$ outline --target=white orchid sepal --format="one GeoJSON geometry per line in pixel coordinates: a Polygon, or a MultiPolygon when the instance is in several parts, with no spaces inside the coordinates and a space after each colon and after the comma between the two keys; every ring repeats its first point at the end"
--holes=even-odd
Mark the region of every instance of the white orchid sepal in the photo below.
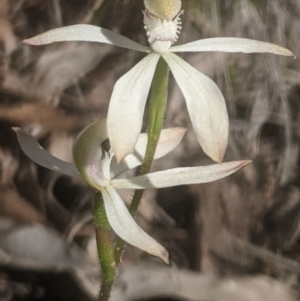
{"type": "Polygon", "coordinates": [[[169,254],[167,250],[155,240],[144,231],[135,221],[129,212],[123,201],[115,189],[110,184],[101,190],[104,203],[105,209],[108,221],[110,225],[117,235],[125,241],[130,244],[148,253],[158,257],[162,259],[165,263],[169,264],[169,254]]]}
{"type": "Polygon", "coordinates": [[[228,37],[219,37],[217,38],[211,38],[198,40],[185,44],[171,47],[170,52],[229,52],[238,53],[236,52],[245,53],[268,53],[285,56],[295,56],[291,51],[285,48],[278,45],[267,42],[260,41],[249,39],[244,38],[228,37]]]}
{"type": "Polygon", "coordinates": [[[31,135],[27,132],[17,127],[11,128],[16,132],[19,143],[24,153],[33,161],[37,164],[53,171],[59,172],[65,175],[73,177],[78,179],[82,179],[75,165],[68,162],[63,161],[53,156],[43,148],[40,145],[36,139],[31,135]]]}
{"type": "Polygon", "coordinates": [[[38,35],[32,38],[23,40],[23,43],[36,46],[50,44],[55,42],[76,41],[84,41],[102,43],[117,46],[119,47],[142,52],[151,52],[151,49],[121,35],[106,29],[92,25],[88,24],[78,24],[76,25],[72,25],[53,29],[46,32],[38,35]]]}
{"type": "MultiPolygon", "coordinates": [[[[119,175],[127,170],[132,169],[141,165],[145,156],[148,139],[148,135],[146,133],[142,133],[139,137],[138,141],[132,153],[131,153],[123,160],[118,164],[117,164],[115,160],[112,161],[111,174],[112,178],[119,175]]],[[[166,155],[178,146],[186,132],[186,129],[178,127],[176,128],[163,129],[160,136],[159,142],[156,149],[154,159],[158,159],[166,155]]]]}
{"type": "Polygon", "coordinates": [[[151,53],[143,59],[128,72],[117,81],[114,87],[110,101],[108,112],[107,127],[108,125],[108,134],[110,141],[118,141],[118,146],[114,147],[116,143],[112,144],[112,147],[117,160],[119,162],[127,156],[132,150],[136,144],[142,127],[144,111],[148,95],[156,67],[159,59],[159,55],[155,53],[151,53]],[[119,128],[121,124],[125,128],[131,129],[130,132],[125,132],[119,128]]]}
{"type": "Polygon", "coordinates": [[[242,160],[240,161],[235,161],[216,164],[205,166],[189,167],[175,168],[167,170],[150,173],[145,175],[127,179],[114,179],[109,183],[116,189],[134,189],[157,188],[162,188],[186,185],[205,183],[212,182],[220,179],[230,175],[240,169],[248,165],[253,161],[249,160],[242,160]]]}
{"type": "MultiPolygon", "coordinates": [[[[79,176],[94,189],[101,192],[104,200],[105,209],[109,223],[117,235],[130,244],[160,258],[168,263],[168,253],[165,248],[158,243],[138,226],[130,214],[117,192],[117,189],[135,189],[156,188],[211,182],[229,175],[250,163],[250,161],[239,161],[213,165],[209,166],[177,168],[148,174],[128,179],[115,179],[116,175],[126,170],[126,165],[130,168],[138,166],[142,161],[146,151],[147,139],[144,133],[141,135],[134,152],[124,159],[125,163],[120,168],[113,160],[114,156],[110,149],[106,141],[108,136],[107,131],[106,121],[102,120],[94,123],[85,128],[78,136],[74,145],[73,155],[75,164],[77,169],[72,164],[59,160],[43,149],[38,143],[36,139],[23,130],[15,128],[20,145],[26,155],[35,162],[49,169],[58,171],[70,176],[78,178],[79,176]]],[[[180,142],[185,132],[184,128],[172,128],[174,129],[163,130],[158,145],[155,155],[155,159],[162,157],[174,149],[180,142]]]]}

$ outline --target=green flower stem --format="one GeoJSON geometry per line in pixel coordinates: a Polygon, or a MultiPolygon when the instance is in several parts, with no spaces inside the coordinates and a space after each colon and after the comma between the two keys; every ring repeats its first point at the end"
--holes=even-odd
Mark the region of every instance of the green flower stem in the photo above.
{"type": "MultiPolygon", "coordinates": [[[[106,215],[102,197],[100,193],[96,193],[95,197],[93,214],[96,231],[96,236],[98,255],[102,272],[102,283],[99,296],[98,301],[108,301],[109,299],[112,287],[117,274],[117,266],[120,261],[125,243],[122,239],[118,239],[115,250],[111,238],[111,230],[106,215]]],[[[159,60],[152,84],[149,112],[148,140],[145,157],[140,171],[139,172],[140,175],[148,173],[150,171],[163,123],[166,107],[168,88],[169,70],[167,65],[163,59],[159,60]]],[[[136,190],[130,207],[130,211],[133,216],[135,216],[143,194],[143,190],[136,190]]]]}
{"type": "MultiPolygon", "coordinates": [[[[151,168],[160,135],[162,129],[166,108],[168,93],[169,69],[165,61],[161,58],[158,63],[154,76],[152,84],[149,110],[148,125],[148,140],[145,157],[139,173],[141,175],[149,173],[151,168]]],[[[130,211],[133,216],[135,216],[143,194],[144,190],[136,190],[134,194],[130,208],[130,211]]],[[[125,243],[122,239],[119,238],[116,245],[115,256],[116,265],[120,262],[120,261],[125,243]]]]}
{"type": "Polygon", "coordinates": [[[100,193],[96,193],[95,196],[93,212],[97,246],[99,261],[101,266],[102,276],[102,282],[100,291],[98,301],[108,301],[110,296],[111,289],[117,274],[117,270],[115,261],[114,256],[114,245],[111,239],[111,231],[109,223],[107,219],[103,202],[102,196],[100,193]]]}

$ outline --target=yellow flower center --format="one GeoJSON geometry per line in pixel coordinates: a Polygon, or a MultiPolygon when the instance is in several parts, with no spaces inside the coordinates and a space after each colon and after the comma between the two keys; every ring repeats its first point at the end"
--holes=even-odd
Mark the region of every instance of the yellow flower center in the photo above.
{"type": "Polygon", "coordinates": [[[144,3],[146,8],[149,12],[155,16],[164,20],[170,21],[180,12],[181,8],[181,0],[144,0],[144,3]]]}

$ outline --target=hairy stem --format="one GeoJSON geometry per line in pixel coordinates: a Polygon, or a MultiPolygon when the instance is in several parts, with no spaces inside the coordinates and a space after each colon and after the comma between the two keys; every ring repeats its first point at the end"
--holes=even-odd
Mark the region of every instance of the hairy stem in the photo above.
{"type": "MultiPolygon", "coordinates": [[[[152,84],[151,93],[150,103],[149,107],[148,128],[148,140],[145,157],[139,173],[140,176],[147,173],[150,171],[153,161],[156,149],[162,128],[165,114],[168,92],[169,69],[165,61],[161,58],[158,63],[154,76],[152,84]]],[[[134,194],[130,208],[130,211],[133,216],[135,216],[143,194],[143,190],[136,190],[134,194]]],[[[120,262],[125,242],[119,238],[117,242],[115,253],[115,259],[117,265],[120,262]]]]}
{"type": "Polygon", "coordinates": [[[102,276],[102,281],[98,301],[109,301],[110,294],[115,278],[117,274],[117,270],[115,261],[114,256],[114,245],[111,239],[111,230],[106,215],[102,197],[101,193],[96,193],[94,203],[94,208],[93,212],[97,246],[99,261],[101,266],[102,276]]]}

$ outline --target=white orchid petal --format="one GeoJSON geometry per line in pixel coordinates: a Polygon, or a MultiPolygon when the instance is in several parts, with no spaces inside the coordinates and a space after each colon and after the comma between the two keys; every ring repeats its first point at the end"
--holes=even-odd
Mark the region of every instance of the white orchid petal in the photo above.
{"type": "Polygon", "coordinates": [[[82,41],[95,42],[109,44],[124,48],[125,48],[142,52],[150,52],[150,48],[142,45],[127,38],[121,35],[106,29],[92,25],[84,24],[77,25],[73,25],[54,29],[38,35],[32,38],[24,40],[23,43],[34,45],[42,45],[49,44],[54,42],[73,41],[82,41]]]}
{"type": "Polygon", "coordinates": [[[74,161],[78,170],[85,181],[90,185],[99,190],[102,184],[105,180],[102,171],[103,167],[102,164],[107,162],[108,160],[110,164],[110,159],[104,160],[107,156],[103,156],[101,144],[107,139],[107,132],[106,119],[92,123],[85,128],[81,132],[77,137],[73,149],[73,153],[74,161]]]}
{"type": "Polygon", "coordinates": [[[148,55],[128,72],[118,80],[114,87],[109,106],[107,119],[108,135],[114,153],[118,162],[119,162],[132,151],[138,139],[141,130],[145,105],[158,60],[160,56],[154,53],[148,55]]]}
{"type": "Polygon", "coordinates": [[[205,52],[209,51],[224,52],[231,52],[254,53],[269,53],[286,56],[295,56],[291,51],[285,48],[275,44],[250,39],[238,38],[234,38],[231,37],[227,38],[214,38],[204,39],[181,45],[170,48],[170,52],[205,52]]]}
{"type": "MultiPolygon", "coordinates": [[[[154,159],[158,159],[166,155],[175,149],[180,143],[182,139],[186,132],[186,128],[177,127],[175,128],[163,129],[160,136],[157,147],[155,152],[154,159]]],[[[148,140],[148,136],[145,132],[144,134],[142,134],[136,145],[135,150],[136,153],[144,156],[146,149],[148,140]]]]}
{"type": "Polygon", "coordinates": [[[112,185],[117,189],[134,189],[157,188],[171,187],[175,186],[205,183],[211,182],[225,177],[248,165],[252,161],[246,160],[244,161],[234,161],[226,163],[216,164],[207,166],[193,167],[176,168],[152,173],[145,175],[136,177],[129,179],[116,179],[111,181],[111,185],[112,185]]]}
{"type": "Polygon", "coordinates": [[[110,225],[116,234],[128,243],[144,251],[160,258],[168,264],[168,253],[166,249],[157,242],[150,236],[139,227],[129,212],[119,195],[113,187],[107,185],[102,191],[103,199],[107,217],[110,225]]]}
{"type": "Polygon", "coordinates": [[[35,138],[25,131],[19,128],[13,128],[17,135],[18,140],[21,147],[24,153],[33,161],[39,165],[54,171],[56,171],[69,176],[82,180],[76,168],[73,164],[63,161],[53,156],[43,148],[42,148],[38,142],[35,138]]]}
{"type": "MultiPolygon", "coordinates": [[[[116,165],[112,172],[114,177],[125,171],[136,167],[141,165],[145,155],[148,139],[148,135],[145,133],[140,135],[137,143],[132,153],[128,155],[125,159],[120,162],[120,164],[116,165]]],[[[154,157],[154,159],[158,159],[166,155],[177,147],[181,141],[186,131],[186,128],[177,128],[163,129],[160,136],[154,157]]]]}
{"type": "Polygon", "coordinates": [[[225,100],[221,92],[215,83],[209,78],[198,71],[175,54],[169,53],[163,55],[171,70],[185,98],[190,117],[198,140],[204,152],[216,162],[221,162],[223,158],[228,142],[229,123],[225,100]]]}

